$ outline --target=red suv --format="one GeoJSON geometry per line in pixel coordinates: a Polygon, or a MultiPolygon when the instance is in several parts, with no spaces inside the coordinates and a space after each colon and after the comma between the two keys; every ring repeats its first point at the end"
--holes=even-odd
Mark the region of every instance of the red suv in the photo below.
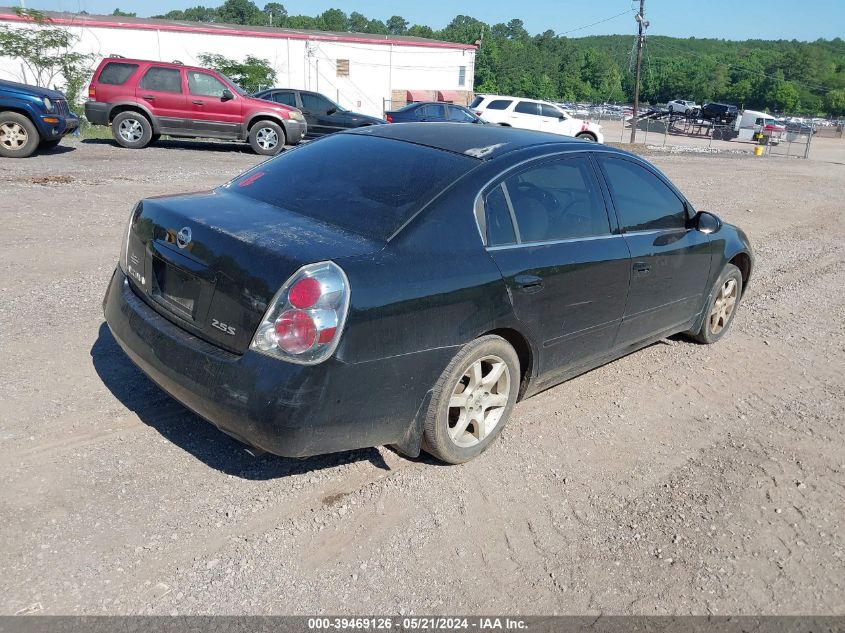
{"type": "Polygon", "coordinates": [[[287,144],[295,145],[304,137],[307,127],[302,113],[295,108],[250,97],[236,84],[223,75],[213,70],[180,64],[111,57],[103,60],[96,70],[89,88],[89,100],[85,104],[85,117],[94,125],[110,125],[115,139],[120,145],[130,148],[142,148],[155,141],[163,134],[180,137],[198,137],[248,141],[255,152],[264,155],[275,155],[287,144]]]}

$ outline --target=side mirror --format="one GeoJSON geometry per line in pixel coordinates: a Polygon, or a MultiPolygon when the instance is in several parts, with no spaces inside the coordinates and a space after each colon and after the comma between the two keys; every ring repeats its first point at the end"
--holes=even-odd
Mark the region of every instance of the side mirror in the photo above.
{"type": "Polygon", "coordinates": [[[693,225],[695,229],[705,234],[711,234],[716,232],[722,227],[722,222],[719,217],[714,214],[705,211],[701,211],[696,214],[693,219],[693,225]]]}
{"type": "Polygon", "coordinates": [[[337,108],[333,107],[330,107],[326,112],[327,115],[332,115],[337,112],[337,108]]]}
{"type": "Polygon", "coordinates": [[[234,94],[228,89],[224,89],[221,96],[221,101],[224,102],[234,99],[234,94]]]}

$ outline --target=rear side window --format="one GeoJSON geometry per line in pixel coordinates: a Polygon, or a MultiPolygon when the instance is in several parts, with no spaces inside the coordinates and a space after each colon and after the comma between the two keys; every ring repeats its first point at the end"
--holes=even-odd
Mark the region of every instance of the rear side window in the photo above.
{"type": "Polygon", "coordinates": [[[501,184],[487,194],[485,201],[485,211],[487,230],[488,246],[498,246],[516,243],[515,233],[508,205],[501,184]]]}
{"type": "Polygon", "coordinates": [[[504,110],[508,108],[511,104],[513,100],[505,100],[501,99],[499,100],[495,100],[490,103],[487,107],[487,109],[492,110],[504,110]]]}
{"type": "Polygon", "coordinates": [[[367,237],[384,240],[389,237],[437,194],[479,163],[475,159],[415,144],[358,134],[338,134],[325,137],[282,154],[254,168],[226,187],[231,191],[349,231],[367,237]],[[373,169],[372,161],[362,160],[362,156],[379,156],[379,169],[373,169]]]}
{"type": "Polygon", "coordinates": [[[296,102],[295,94],[290,91],[277,91],[272,93],[272,100],[278,103],[286,105],[293,107],[297,107],[296,102]]]}
{"type": "Polygon", "coordinates": [[[528,114],[539,115],[538,104],[524,101],[519,101],[514,109],[515,112],[520,113],[528,114]]]}
{"type": "Polygon", "coordinates": [[[181,93],[182,91],[180,70],[160,67],[151,67],[145,74],[139,85],[143,89],[162,92],[181,93]]]}
{"type": "Polygon", "coordinates": [[[686,228],[687,219],[684,204],[672,190],[656,176],[641,166],[626,160],[601,157],[601,161],[623,230],[628,232],[633,231],[686,228]]]}
{"type": "Polygon", "coordinates": [[[111,85],[123,85],[139,66],[137,64],[133,64],[118,62],[110,62],[105,65],[100,74],[98,80],[99,83],[111,85]]]}
{"type": "Polygon", "coordinates": [[[585,158],[566,158],[529,168],[507,179],[505,185],[512,205],[522,243],[562,240],[609,234],[610,230],[606,209],[589,161],[585,158]]]}

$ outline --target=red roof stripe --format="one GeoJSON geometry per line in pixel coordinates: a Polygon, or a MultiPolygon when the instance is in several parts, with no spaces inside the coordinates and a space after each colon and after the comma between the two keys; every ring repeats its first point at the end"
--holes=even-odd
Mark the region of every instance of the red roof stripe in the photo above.
{"type": "MultiPolygon", "coordinates": [[[[471,50],[476,50],[476,46],[472,45],[435,41],[414,41],[370,38],[352,35],[344,36],[316,33],[275,32],[257,31],[245,29],[184,26],[173,24],[132,23],[91,19],[83,16],[75,19],[57,17],[50,20],[55,24],[82,27],[123,28],[154,31],[162,31],[265,38],[328,41],[389,45],[390,44],[403,46],[471,50]]],[[[14,14],[0,14],[0,20],[16,22],[32,22],[31,18],[14,14]]]]}

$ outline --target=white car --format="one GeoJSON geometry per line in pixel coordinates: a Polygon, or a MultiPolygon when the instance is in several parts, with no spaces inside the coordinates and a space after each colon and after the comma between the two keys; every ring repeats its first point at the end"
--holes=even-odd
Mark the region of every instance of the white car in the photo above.
{"type": "Polygon", "coordinates": [[[690,114],[701,107],[693,101],[683,100],[679,100],[668,101],[667,108],[670,113],[679,112],[679,113],[690,114]]]}
{"type": "Polygon", "coordinates": [[[478,95],[468,107],[490,123],[575,137],[590,141],[602,143],[604,140],[600,125],[574,117],[558,106],[548,102],[524,98],[493,95],[478,95]]]}

